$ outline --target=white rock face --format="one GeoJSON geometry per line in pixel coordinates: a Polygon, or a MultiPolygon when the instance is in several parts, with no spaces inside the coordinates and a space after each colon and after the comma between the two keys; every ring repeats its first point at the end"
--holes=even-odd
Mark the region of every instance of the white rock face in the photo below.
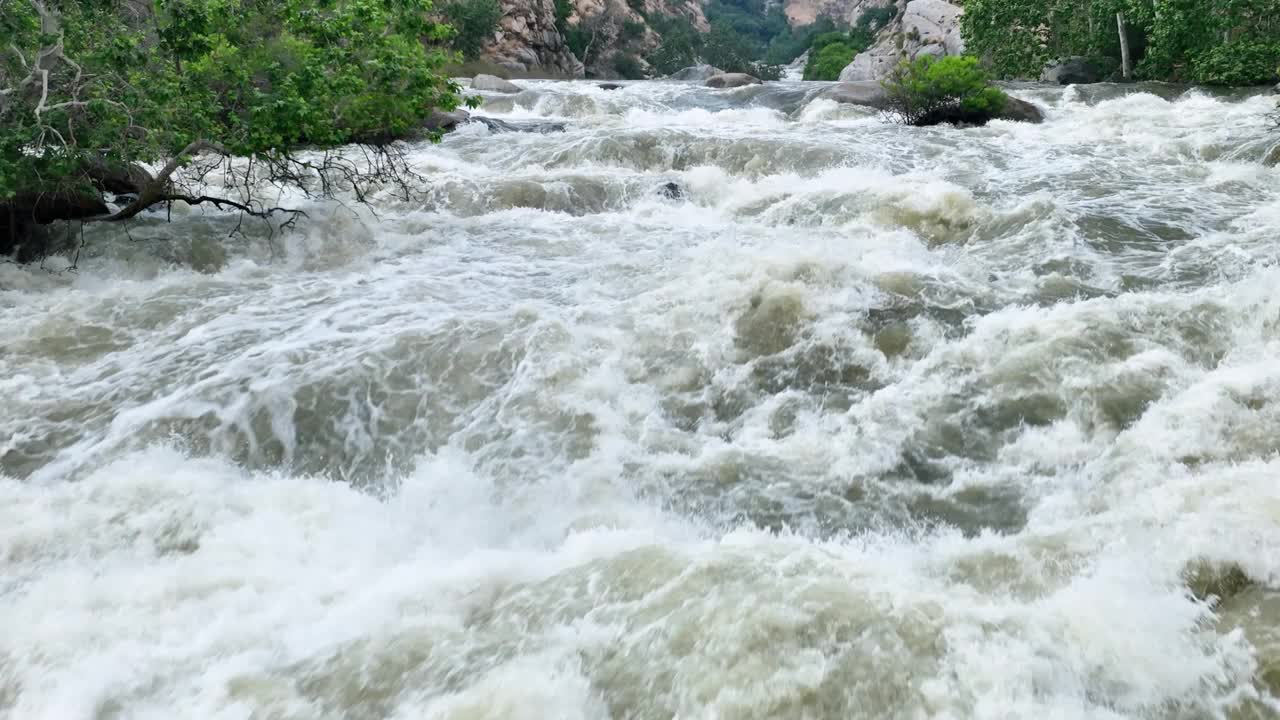
{"type": "Polygon", "coordinates": [[[882,80],[903,60],[913,60],[926,55],[941,57],[964,54],[964,46],[960,28],[960,20],[963,10],[960,6],[941,0],[909,0],[899,21],[881,32],[875,45],[857,56],[841,73],[840,81],[882,80]]]}

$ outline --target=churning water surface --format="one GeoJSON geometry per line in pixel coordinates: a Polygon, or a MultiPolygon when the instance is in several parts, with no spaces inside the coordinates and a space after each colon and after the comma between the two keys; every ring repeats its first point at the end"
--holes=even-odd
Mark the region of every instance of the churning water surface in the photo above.
{"type": "Polygon", "coordinates": [[[607,92],[589,83],[531,83],[521,95],[488,97],[484,113],[510,121],[564,121],[566,132],[493,134],[474,124],[411,154],[426,183],[409,199],[381,192],[369,210],[313,205],[310,222],[287,235],[224,238],[238,219],[197,210],[139,222],[126,235],[95,229],[75,273],[61,261],[0,268],[0,713],[14,719],[264,719],[1137,718],[1273,718],[1280,713],[1280,171],[1262,164],[1278,137],[1266,118],[1273,99],[1159,87],[1014,90],[1046,107],[1046,124],[912,130],[816,96],[822,85],[782,83],[731,91],[649,82],[607,92]]]}

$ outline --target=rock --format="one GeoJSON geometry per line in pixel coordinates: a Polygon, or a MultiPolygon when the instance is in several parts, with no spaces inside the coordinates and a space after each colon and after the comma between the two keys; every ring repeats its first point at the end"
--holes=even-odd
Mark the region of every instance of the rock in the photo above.
{"type": "Polygon", "coordinates": [[[1009,97],[1004,109],[996,118],[999,119],[1039,124],[1043,122],[1045,118],[1039,107],[1032,103],[1013,97],[1009,97]]]}
{"type": "Polygon", "coordinates": [[[1280,84],[1278,84],[1272,88],[1271,94],[1273,94],[1280,95],[1280,84]]]}
{"type": "Polygon", "coordinates": [[[472,116],[469,121],[482,124],[492,133],[505,133],[510,132],[548,134],[563,132],[567,129],[565,123],[532,121],[522,122],[513,122],[480,116],[472,116]]]}
{"type": "Polygon", "coordinates": [[[659,193],[664,197],[668,199],[678,199],[682,198],[684,194],[682,188],[674,182],[667,182],[659,188],[659,193]]]}
{"type": "Polygon", "coordinates": [[[1046,65],[1041,74],[1040,81],[1050,83],[1056,83],[1061,85],[1080,84],[1090,84],[1099,82],[1103,79],[1097,67],[1086,58],[1077,56],[1054,60],[1046,65]]]}
{"type": "Polygon", "coordinates": [[[761,80],[748,74],[742,73],[722,73],[708,78],[704,83],[707,87],[719,89],[725,89],[742,87],[750,85],[762,84],[761,80]]]}
{"type": "Polygon", "coordinates": [[[963,12],[962,6],[941,0],[910,0],[906,5],[900,19],[890,25],[878,35],[878,40],[871,48],[857,55],[841,73],[840,81],[852,81],[883,80],[902,61],[912,61],[923,56],[943,57],[963,54],[965,49],[959,23],[963,12]]]}
{"type": "Polygon", "coordinates": [[[603,90],[616,90],[621,89],[623,85],[616,83],[601,83],[597,86],[603,90]]]}
{"type": "Polygon", "coordinates": [[[1219,564],[1200,559],[1191,562],[1183,569],[1183,579],[1190,594],[1198,600],[1215,604],[1228,600],[1253,586],[1254,582],[1238,564],[1232,563],[1219,564]]]}
{"type": "Polygon", "coordinates": [[[1280,166],[1280,144],[1273,146],[1263,160],[1263,164],[1269,167],[1276,167],[1280,166]]]}
{"type": "Polygon", "coordinates": [[[437,131],[450,132],[455,129],[458,125],[466,123],[470,118],[470,113],[462,109],[458,109],[450,112],[435,110],[428,117],[424,123],[424,128],[430,131],[437,131]]]}
{"type": "Polygon", "coordinates": [[[841,82],[823,91],[819,96],[839,103],[863,106],[882,110],[888,108],[888,99],[887,94],[879,82],[869,81],[861,81],[857,82],[841,82]]]}
{"type": "Polygon", "coordinates": [[[709,65],[703,64],[685,68],[669,76],[668,79],[679,81],[684,81],[703,82],[717,75],[723,74],[722,70],[709,65]]]}
{"type": "Polygon", "coordinates": [[[520,87],[510,82],[492,75],[481,74],[474,77],[471,86],[472,90],[506,93],[510,94],[514,93],[518,93],[522,91],[520,87]]]}

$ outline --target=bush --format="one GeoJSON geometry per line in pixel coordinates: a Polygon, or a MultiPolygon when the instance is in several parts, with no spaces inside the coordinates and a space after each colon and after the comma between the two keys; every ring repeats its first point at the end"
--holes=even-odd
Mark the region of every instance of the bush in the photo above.
{"type": "Polygon", "coordinates": [[[645,76],[644,68],[636,56],[629,54],[619,53],[615,55],[613,60],[614,68],[621,78],[631,80],[643,79],[645,76]]]}
{"type": "Polygon", "coordinates": [[[841,72],[853,59],[858,51],[853,47],[844,42],[835,42],[824,45],[816,54],[812,53],[804,69],[803,79],[807,81],[823,81],[838,80],[841,72]]]}
{"type": "Polygon", "coordinates": [[[1194,65],[1195,80],[1200,84],[1228,86],[1247,86],[1269,84],[1275,81],[1277,74],[1276,64],[1280,62],[1280,43],[1244,42],[1233,42],[1213,49],[1197,59],[1194,65]]]}
{"type": "Polygon", "coordinates": [[[988,75],[978,65],[977,58],[956,56],[939,59],[925,55],[912,63],[903,62],[882,84],[887,94],[889,114],[902,123],[917,126],[931,125],[948,122],[984,123],[1002,111],[1009,99],[1004,92],[990,84],[988,75]]]}
{"type": "Polygon", "coordinates": [[[442,6],[442,12],[447,22],[456,32],[450,42],[452,47],[459,52],[467,59],[473,59],[478,56],[483,46],[497,27],[502,11],[498,0],[456,0],[442,6]]]}
{"type": "Polygon", "coordinates": [[[643,22],[628,20],[623,23],[621,30],[621,37],[626,40],[637,40],[642,38],[645,33],[645,25],[643,22]]]}

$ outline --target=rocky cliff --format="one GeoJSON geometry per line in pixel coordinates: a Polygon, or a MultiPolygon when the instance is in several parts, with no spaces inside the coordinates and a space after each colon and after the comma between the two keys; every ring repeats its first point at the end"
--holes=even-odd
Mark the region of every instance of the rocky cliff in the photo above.
{"type": "Polygon", "coordinates": [[[852,25],[865,7],[883,6],[889,3],[884,0],[784,0],[784,12],[793,28],[811,24],[821,17],[828,17],[842,25],[852,25]]]}
{"type": "Polygon", "coordinates": [[[583,76],[583,65],[568,48],[556,22],[555,0],[500,0],[502,14],[498,28],[482,52],[482,58],[519,73],[533,73],[557,76],[579,77],[583,76]]]}
{"type": "Polygon", "coordinates": [[[617,61],[620,55],[636,58],[643,67],[645,53],[661,46],[661,37],[651,25],[660,20],[675,19],[688,23],[702,33],[709,28],[699,0],[570,0],[570,13],[557,24],[556,0],[500,0],[503,11],[499,26],[482,52],[482,58],[517,73],[571,77],[617,77],[617,61]],[[571,43],[565,35],[572,35],[575,42],[571,43]]]}
{"type": "Polygon", "coordinates": [[[866,51],[856,56],[840,75],[842,81],[882,80],[901,60],[914,60],[925,55],[940,57],[963,54],[964,45],[959,22],[964,9],[960,5],[940,0],[908,0],[904,5],[899,1],[900,12],[897,18],[880,32],[876,43],[866,51]]]}

